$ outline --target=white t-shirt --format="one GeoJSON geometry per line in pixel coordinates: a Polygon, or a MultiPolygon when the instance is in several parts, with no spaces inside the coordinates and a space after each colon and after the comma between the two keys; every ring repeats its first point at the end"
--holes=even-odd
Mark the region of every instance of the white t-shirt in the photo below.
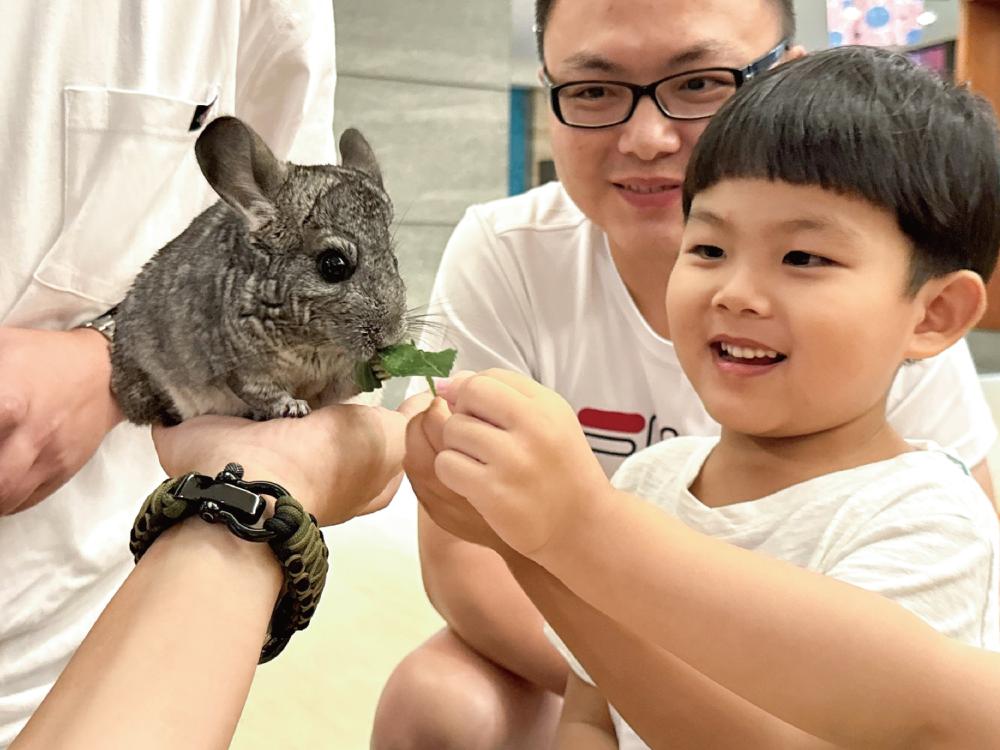
{"type": "MultiPolygon", "coordinates": [[[[216,198],[198,169],[192,148],[203,124],[218,114],[236,114],[249,123],[280,157],[304,163],[330,163],[336,160],[332,128],[335,77],[332,3],[328,0],[29,0],[5,4],[0,31],[0,120],[4,121],[0,210],[0,325],[63,330],[97,316],[121,300],[139,267],[216,198]]],[[[42,698],[132,565],[127,546],[129,529],[142,499],[163,478],[147,430],[124,425],[110,432],[97,454],[69,484],[34,508],[0,520],[0,746],[6,747],[42,698]]]]}
{"type": "MultiPolygon", "coordinates": [[[[561,394],[575,408],[593,449],[610,477],[627,455],[675,435],[717,435],[720,427],[708,415],[680,367],[672,343],[655,333],[638,311],[614,265],[605,233],[582,214],[559,183],[550,183],[519,196],[471,207],[457,226],[444,252],[428,311],[444,324],[444,330],[423,337],[425,348],[457,347],[457,369],[479,370],[496,366],[524,373],[561,394]]],[[[997,434],[965,341],[961,341],[939,356],[901,368],[888,399],[888,420],[903,437],[932,440],[957,454],[971,467],[985,458],[997,434]]],[[[423,389],[416,378],[410,393],[423,389]]]]}
{"type": "MultiPolygon", "coordinates": [[[[931,444],[914,444],[921,449],[892,459],[818,477],[756,500],[715,508],[705,506],[688,490],[718,439],[689,436],[660,443],[626,461],[612,479],[617,488],[646,499],[703,534],[777,558],[882,595],[906,607],[937,630],[964,643],[996,650],[1000,644],[1000,568],[1000,531],[992,505],[959,461],[931,444]]],[[[637,750],[647,747],[612,707],[620,749],[637,750]]],[[[580,677],[592,683],[580,664],[550,629],[546,631],[580,677]]]]}

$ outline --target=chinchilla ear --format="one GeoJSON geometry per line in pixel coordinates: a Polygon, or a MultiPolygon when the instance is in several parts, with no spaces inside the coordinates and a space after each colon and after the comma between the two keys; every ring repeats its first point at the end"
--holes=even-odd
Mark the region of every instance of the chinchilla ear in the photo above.
{"type": "Polygon", "coordinates": [[[195,145],[196,158],[205,177],[222,199],[246,216],[250,229],[254,230],[276,214],[274,200],[287,175],[287,166],[277,158],[254,130],[235,117],[224,116],[214,119],[199,136],[195,145]]]}
{"type": "Polygon", "coordinates": [[[374,154],[366,139],[357,129],[349,128],[342,134],[339,143],[339,147],[342,159],[342,166],[361,170],[373,178],[382,186],[382,176],[374,154]]]}

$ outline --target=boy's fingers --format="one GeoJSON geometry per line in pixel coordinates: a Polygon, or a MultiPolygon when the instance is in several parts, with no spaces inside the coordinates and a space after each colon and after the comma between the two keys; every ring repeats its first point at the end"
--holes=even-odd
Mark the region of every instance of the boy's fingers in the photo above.
{"type": "Polygon", "coordinates": [[[462,413],[479,419],[501,429],[511,429],[520,419],[527,401],[522,393],[498,379],[484,374],[470,378],[456,395],[456,401],[452,406],[454,413],[462,413]]]}
{"type": "Polygon", "coordinates": [[[445,450],[437,454],[434,463],[434,472],[439,480],[448,490],[466,499],[475,494],[475,488],[481,485],[483,465],[479,462],[459,452],[450,450],[445,450]]]}
{"type": "Polygon", "coordinates": [[[424,434],[436,454],[444,448],[443,430],[446,423],[452,415],[447,403],[441,398],[436,398],[427,409],[422,424],[424,434]]]}
{"type": "Polygon", "coordinates": [[[546,389],[531,378],[521,373],[497,368],[492,368],[482,372],[481,375],[494,379],[516,391],[522,395],[530,398],[538,395],[546,389]]]}
{"type": "Polygon", "coordinates": [[[456,414],[447,421],[442,434],[442,450],[455,450],[482,463],[493,463],[493,459],[510,452],[503,449],[509,445],[508,434],[481,420],[462,414],[456,414]]]}

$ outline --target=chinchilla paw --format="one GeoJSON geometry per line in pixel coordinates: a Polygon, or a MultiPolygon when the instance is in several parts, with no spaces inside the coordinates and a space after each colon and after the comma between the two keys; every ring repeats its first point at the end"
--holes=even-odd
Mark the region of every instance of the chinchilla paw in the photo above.
{"type": "Polygon", "coordinates": [[[312,411],[307,402],[303,400],[289,398],[280,405],[278,416],[282,417],[297,418],[306,416],[312,411]]]}

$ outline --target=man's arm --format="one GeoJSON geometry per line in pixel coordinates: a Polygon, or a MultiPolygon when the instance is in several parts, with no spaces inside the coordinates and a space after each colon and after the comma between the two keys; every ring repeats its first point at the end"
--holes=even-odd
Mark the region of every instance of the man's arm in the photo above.
{"type": "MultiPolygon", "coordinates": [[[[424,585],[431,603],[447,622],[471,647],[496,663],[536,685],[562,694],[568,671],[564,660],[543,635],[541,616],[511,576],[503,562],[492,550],[460,540],[430,521],[422,510],[418,518],[420,556],[424,585]]],[[[515,260],[507,254],[476,207],[470,208],[456,227],[443,254],[428,310],[441,323],[428,329],[420,344],[427,350],[449,346],[458,349],[457,369],[499,366],[528,373],[535,358],[532,312],[519,280],[515,260]]],[[[414,481],[414,492],[420,497],[421,483],[414,481]]]]}
{"type": "Polygon", "coordinates": [[[995,509],[1000,513],[1000,505],[998,505],[992,477],[988,463],[985,459],[970,469],[971,476],[977,481],[993,504],[995,509]]]}
{"type": "MultiPolygon", "coordinates": [[[[425,589],[432,605],[459,636],[482,655],[532,683],[561,694],[568,674],[566,663],[545,636],[543,630],[544,620],[530,600],[520,588],[501,558],[491,549],[461,540],[437,526],[422,507],[418,511],[418,527],[421,568],[425,589]]],[[[414,482],[414,490],[419,499],[422,493],[421,487],[414,482]]]]}
{"type": "Polygon", "coordinates": [[[99,333],[90,329],[64,332],[0,327],[0,516],[26,509],[45,499],[72,477],[93,455],[109,430],[123,419],[110,388],[111,368],[108,341],[99,333]]]}
{"type": "Polygon", "coordinates": [[[555,750],[616,750],[619,746],[606,699],[596,687],[585,682],[574,674],[570,674],[567,685],[555,743],[555,750]]]}

